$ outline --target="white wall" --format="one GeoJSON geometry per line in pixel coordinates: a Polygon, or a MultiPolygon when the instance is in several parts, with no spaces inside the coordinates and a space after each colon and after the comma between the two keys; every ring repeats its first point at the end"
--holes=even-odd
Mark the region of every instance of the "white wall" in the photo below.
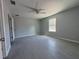
{"type": "Polygon", "coordinates": [[[53,37],[62,38],[66,38],[71,40],[78,41],[79,43],[79,7],[74,7],[76,8],[73,8],[69,10],[62,12],[50,17],[40,20],[40,25],[41,23],[40,28],[41,26],[40,34],[43,34],[48,35],[53,37]],[[48,29],[48,20],[52,18],[56,18],[57,20],[56,24],[57,23],[56,25],[57,31],[58,32],[49,32],[48,29]]]}
{"type": "Polygon", "coordinates": [[[39,32],[39,25],[38,20],[37,20],[30,18],[26,17],[22,17],[18,16],[20,17],[15,17],[15,34],[16,38],[25,36],[34,35],[38,34],[39,32]]]}

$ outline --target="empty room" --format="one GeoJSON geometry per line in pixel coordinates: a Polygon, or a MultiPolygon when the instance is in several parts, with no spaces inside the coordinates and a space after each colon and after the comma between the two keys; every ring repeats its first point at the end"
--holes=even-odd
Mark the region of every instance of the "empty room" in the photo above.
{"type": "Polygon", "coordinates": [[[0,59],[79,59],[79,0],[0,0],[0,59]]]}

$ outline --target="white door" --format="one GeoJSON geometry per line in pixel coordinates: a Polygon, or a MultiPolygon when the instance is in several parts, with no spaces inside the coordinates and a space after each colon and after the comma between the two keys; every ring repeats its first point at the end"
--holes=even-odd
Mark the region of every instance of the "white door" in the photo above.
{"type": "Polygon", "coordinates": [[[0,59],[3,59],[3,54],[2,50],[3,46],[2,48],[3,42],[2,36],[3,37],[4,37],[3,34],[3,27],[2,22],[3,24],[2,20],[3,22],[2,18],[2,14],[1,10],[2,10],[1,4],[1,0],[0,1],[0,59]]]}
{"type": "Polygon", "coordinates": [[[0,59],[4,59],[1,57],[5,57],[3,58],[7,57],[11,47],[10,40],[9,29],[8,16],[9,12],[8,8],[9,10],[8,5],[9,0],[0,0],[0,32],[1,36],[0,43],[0,59]]]}
{"type": "Polygon", "coordinates": [[[0,59],[4,59],[3,58],[5,55],[5,43],[4,45],[5,42],[4,31],[4,27],[3,14],[3,4],[2,6],[3,0],[0,0],[0,59]]]}
{"type": "Polygon", "coordinates": [[[2,51],[4,59],[6,57],[7,57],[11,48],[10,40],[9,29],[8,17],[9,11],[9,7],[8,3],[9,5],[9,0],[0,0],[0,4],[1,14],[1,18],[0,16],[1,20],[0,18],[1,22],[0,20],[1,26],[1,38],[5,38],[0,40],[2,40],[1,45],[2,43],[2,51]],[[3,42],[3,40],[4,40],[4,41],[3,42]]]}
{"type": "Polygon", "coordinates": [[[2,48],[2,40],[0,35],[0,59],[3,59],[3,55],[2,48]]]}
{"type": "Polygon", "coordinates": [[[2,49],[1,40],[0,42],[0,59],[3,59],[2,53],[2,49]]]}

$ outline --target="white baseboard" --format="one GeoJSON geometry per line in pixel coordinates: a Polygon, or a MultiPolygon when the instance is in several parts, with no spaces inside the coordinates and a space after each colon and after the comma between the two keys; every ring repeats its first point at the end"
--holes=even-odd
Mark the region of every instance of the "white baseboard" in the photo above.
{"type": "MultiPolygon", "coordinates": [[[[75,43],[78,43],[79,45],[79,41],[74,40],[66,38],[60,37],[54,37],[53,35],[54,38],[63,40],[75,43]]],[[[52,37],[51,35],[50,37],[52,37]]]]}
{"type": "Polygon", "coordinates": [[[18,38],[20,38],[30,36],[34,36],[34,34],[30,34],[32,35],[28,35],[16,36],[15,39],[18,38]]]}
{"type": "Polygon", "coordinates": [[[72,42],[77,43],[79,44],[79,41],[73,40],[72,39],[60,38],[61,39],[72,42]]]}
{"type": "MultiPolygon", "coordinates": [[[[60,39],[72,42],[77,43],[79,44],[79,41],[74,40],[65,38],[60,38],[59,36],[58,39],[60,39]]],[[[16,38],[20,38],[30,36],[36,36],[33,34],[29,35],[25,35],[14,37],[16,38]]]]}

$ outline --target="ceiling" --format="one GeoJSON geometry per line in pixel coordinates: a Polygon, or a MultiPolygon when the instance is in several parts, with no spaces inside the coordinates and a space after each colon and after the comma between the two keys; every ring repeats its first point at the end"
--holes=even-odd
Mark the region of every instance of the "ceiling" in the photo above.
{"type": "Polygon", "coordinates": [[[16,1],[16,5],[14,6],[11,5],[11,9],[10,7],[11,11],[11,12],[13,15],[18,14],[22,17],[36,18],[37,19],[47,17],[51,15],[53,15],[60,12],[71,8],[79,5],[79,0],[14,0],[16,1]],[[38,1],[38,5],[37,8],[39,8],[46,9],[42,11],[46,12],[46,14],[37,14],[32,12],[28,12],[30,9],[23,7],[21,4],[27,5],[31,7],[35,7],[37,1],[38,1]]]}

